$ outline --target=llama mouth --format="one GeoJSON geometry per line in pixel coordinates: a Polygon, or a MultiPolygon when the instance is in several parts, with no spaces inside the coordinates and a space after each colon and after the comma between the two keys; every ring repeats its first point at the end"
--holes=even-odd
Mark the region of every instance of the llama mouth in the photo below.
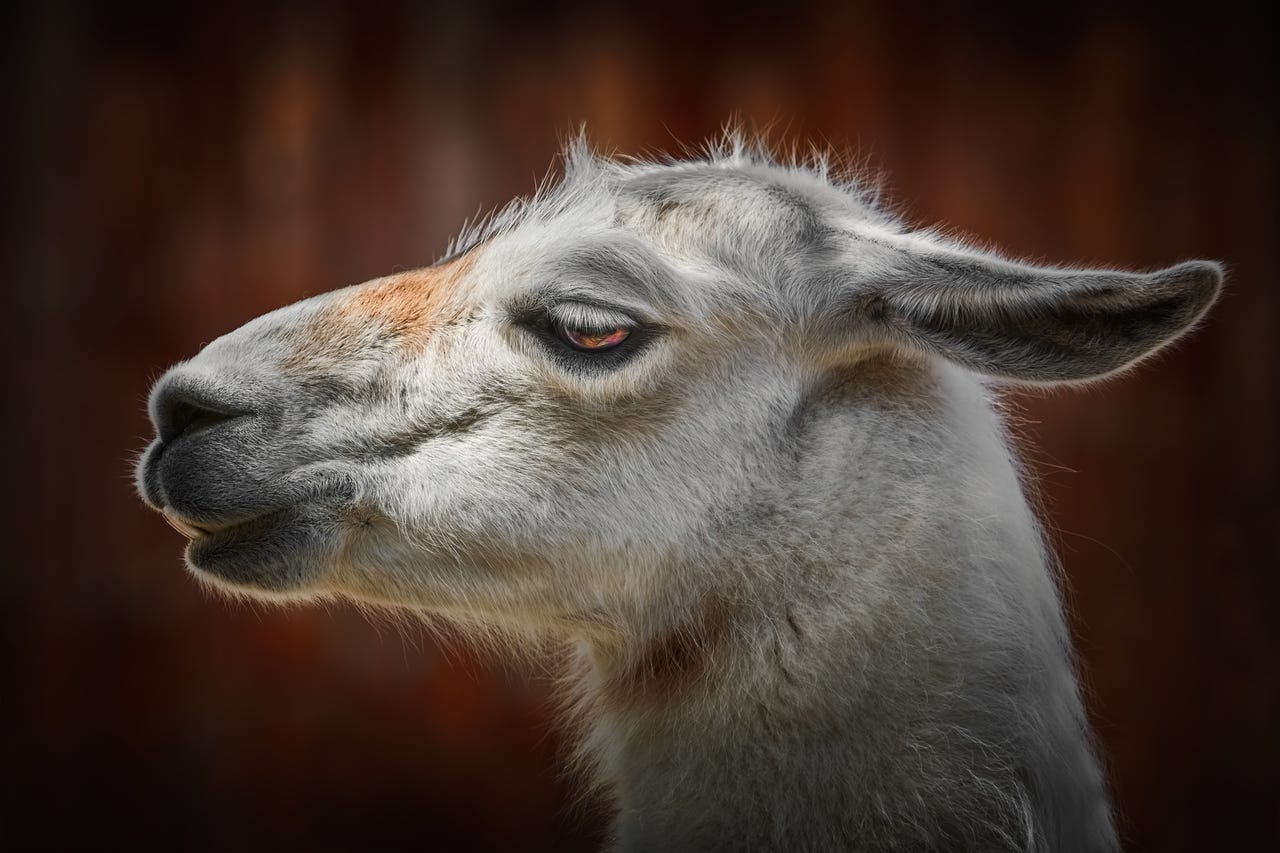
{"type": "Polygon", "coordinates": [[[183,493],[186,499],[175,509],[166,490],[157,490],[160,500],[153,503],[144,489],[143,497],[186,541],[184,556],[187,567],[202,579],[232,590],[260,593],[294,592],[309,588],[332,567],[356,488],[348,476],[339,471],[311,469],[291,480],[276,481],[268,494],[249,494],[235,505],[224,497],[183,493]],[[189,514],[184,502],[203,504],[200,511],[189,514]]]}
{"type": "Polygon", "coordinates": [[[194,543],[245,525],[249,525],[275,515],[279,514],[280,510],[266,513],[252,518],[226,523],[197,522],[180,514],[171,508],[167,507],[160,510],[161,514],[166,522],[189,541],[194,543]]]}
{"type": "Polygon", "coordinates": [[[212,534],[214,529],[194,523],[180,516],[171,509],[167,508],[161,511],[165,521],[173,528],[189,540],[194,541],[212,534]]]}
{"type": "Polygon", "coordinates": [[[195,521],[178,513],[170,508],[162,509],[161,513],[167,523],[175,530],[184,536],[192,546],[224,538],[242,538],[246,534],[260,531],[271,526],[290,511],[290,507],[283,507],[248,518],[224,522],[195,521]]]}

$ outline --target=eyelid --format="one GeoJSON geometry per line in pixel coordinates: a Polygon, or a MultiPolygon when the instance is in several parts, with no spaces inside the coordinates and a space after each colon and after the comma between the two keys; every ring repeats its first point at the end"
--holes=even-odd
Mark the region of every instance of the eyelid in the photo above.
{"type": "Polygon", "coordinates": [[[547,311],[549,318],[554,322],[572,328],[607,331],[622,327],[633,329],[641,325],[636,319],[625,313],[579,302],[561,302],[549,307],[547,311]]]}

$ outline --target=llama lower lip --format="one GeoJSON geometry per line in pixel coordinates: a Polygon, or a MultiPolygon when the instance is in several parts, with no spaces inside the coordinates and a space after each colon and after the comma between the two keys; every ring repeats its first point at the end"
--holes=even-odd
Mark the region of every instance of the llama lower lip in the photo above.
{"type": "Polygon", "coordinates": [[[288,506],[233,525],[218,528],[188,542],[185,555],[188,565],[202,575],[235,588],[247,588],[263,592],[278,592],[303,588],[322,573],[336,544],[340,511],[323,504],[288,506]]]}

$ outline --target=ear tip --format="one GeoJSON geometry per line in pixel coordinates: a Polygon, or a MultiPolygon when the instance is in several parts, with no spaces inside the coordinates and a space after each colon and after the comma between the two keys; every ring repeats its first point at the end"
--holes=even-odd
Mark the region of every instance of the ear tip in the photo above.
{"type": "Polygon", "coordinates": [[[1186,275],[1200,277],[1212,280],[1215,285],[1220,285],[1225,276],[1225,270],[1223,265],[1217,261],[1205,260],[1193,260],[1176,265],[1172,270],[1180,271],[1186,275]]]}
{"type": "Polygon", "coordinates": [[[1223,265],[1215,261],[1203,260],[1195,260],[1182,263],[1169,268],[1158,274],[1163,284],[1176,288],[1188,294],[1201,311],[1215,301],[1221,290],[1226,274],[1223,265]]]}

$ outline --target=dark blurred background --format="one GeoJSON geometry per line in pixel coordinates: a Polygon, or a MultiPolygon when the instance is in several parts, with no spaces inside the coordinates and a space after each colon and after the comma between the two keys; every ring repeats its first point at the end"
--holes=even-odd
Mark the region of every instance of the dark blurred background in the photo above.
{"type": "Polygon", "coordinates": [[[721,5],[388,4],[356,3],[14,4],[3,20],[3,450],[5,501],[0,600],[4,671],[4,835],[62,849],[199,850],[590,850],[605,826],[600,808],[574,806],[546,675],[524,672],[338,607],[284,610],[233,605],[206,596],[180,567],[181,540],[133,496],[130,459],[146,443],[145,392],[164,367],[261,312],[328,289],[432,262],[465,217],[531,190],[579,122],[601,147],[635,154],[705,140],[731,116],[772,128],[775,140],[832,143],[886,176],[887,197],[913,222],[949,225],[1024,258],[1141,268],[1208,256],[1230,266],[1229,293],[1196,336],[1131,376],[1083,391],[1020,397],[1022,426],[1066,573],[1093,716],[1110,769],[1123,835],[1132,851],[1256,850],[1279,835],[1280,700],[1277,521],[1278,353],[1276,31],[1221,2],[1191,10],[1096,3],[1045,11],[1027,3],[975,13],[962,3],[721,5]]]}

